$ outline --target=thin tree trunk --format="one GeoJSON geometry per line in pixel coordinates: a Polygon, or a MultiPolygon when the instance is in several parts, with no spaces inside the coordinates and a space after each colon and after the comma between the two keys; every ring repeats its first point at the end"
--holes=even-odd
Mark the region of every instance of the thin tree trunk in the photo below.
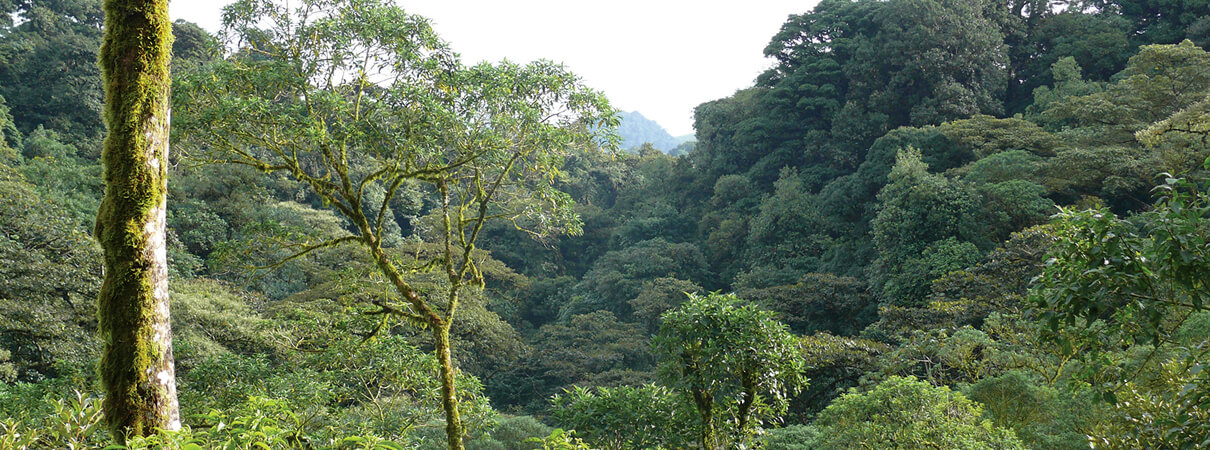
{"type": "Polygon", "coordinates": [[[462,440],[462,425],[456,395],[454,370],[450,351],[449,334],[449,325],[448,323],[434,330],[435,346],[440,365],[441,387],[442,402],[446,417],[446,429],[448,449],[453,450],[460,450],[464,448],[462,440]]]}
{"type": "Polygon", "coordinates": [[[98,300],[98,319],[103,348],[99,374],[106,393],[103,405],[105,421],[120,443],[128,436],[153,434],[159,430],[177,430],[180,426],[173,361],[165,238],[166,197],[169,138],[169,107],[171,32],[167,0],[105,0],[105,34],[99,57],[106,91],[105,121],[109,129],[102,152],[106,193],[99,209],[95,232],[104,252],[104,280],[98,300]]]}
{"type": "Polygon", "coordinates": [[[739,405],[737,416],[739,434],[744,440],[749,436],[748,431],[750,417],[756,394],[756,383],[752,374],[746,372],[742,374],[742,390],[743,399],[739,405]]]}
{"type": "Polygon", "coordinates": [[[439,362],[442,402],[445,415],[448,448],[452,450],[463,450],[462,433],[462,425],[458,407],[453,364],[450,349],[449,331],[452,318],[443,319],[419,297],[418,293],[405,281],[395,266],[386,255],[364,216],[357,216],[354,220],[362,234],[362,240],[381,271],[395,287],[397,292],[412,305],[416,312],[433,330],[435,350],[439,362]]]}
{"type": "Polygon", "coordinates": [[[714,450],[716,447],[715,439],[716,441],[713,417],[713,398],[702,390],[693,389],[693,397],[701,418],[701,427],[699,431],[699,436],[702,448],[706,450],[714,450]]]}

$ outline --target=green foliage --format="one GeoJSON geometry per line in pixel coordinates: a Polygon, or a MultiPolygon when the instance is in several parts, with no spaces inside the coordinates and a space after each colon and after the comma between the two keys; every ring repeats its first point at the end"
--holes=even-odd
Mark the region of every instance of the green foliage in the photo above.
{"type": "Polygon", "coordinates": [[[1031,59],[1023,70],[1031,79],[1026,85],[1039,86],[1034,92],[1035,99],[1050,81],[1058,82],[1069,74],[1067,67],[1059,68],[1056,64],[1072,64],[1085,69],[1090,79],[1097,81],[1106,81],[1125,66],[1128,58],[1137,51],[1138,43],[1133,43],[1128,21],[1116,14],[1103,14],[1087,13],[1070,7],[1067,11],[1040,19],[1031,31],[1031,45],[1021,47],[1043,49],[1044,53],[1031,59]]]}
{"type": "Polygon", "coordinates": [[[800,341],[805,368],[804,375],[810,379],[810,386],[792,403],[792,412],[797,415],[809,415],[814,414],[826,407],[831,401],[851,388],[857,387],[865,375],[880,369],[878,363],[883,354],[892,351],[893,347],[884,343],[867,339],[840,337],[825,333],[819,333],[814,335],[801,337],[800,341]]]}
{"type": "Polygon", "coordinates": [[[520,329],[539,327],[555,320],[562,305],[572,296],[573,289],[577,281],[574,277],[563,276],[559,277],[540,278],[521,288],[514,294],[518,303],[515,319],[522,320],[526,323],[520,324],[514,321],[514,326],[520,329]]]}
{"type": "Polygon", "coordinates": [[[1205,218],[1210,216],[1205,187],[1182,179],[1168,177],[1157,189],[1160,198],[1153,210],[1136,216],[1133,221],[1122,220],[1106,210],[1074,211],[1065,209],[1056,223],[1059,238],[1049,255],[1051,259],[1039,279],[1035,298],[1047,322],[1046,335],[1066,348],[1093,347],[1081,355],[1087,367],[1079,374],[1115,406],[1118,419],[1096,434],[1109,446],[1166,446],[1204,441],[1209,434],[1204,426],[1206,386],[1203,374],[1206,336],[1184,334],[1186,324],[1195,323],[1208,311],[1205,295],[1207,263],[1205,218]],[[1134,345],[1133,350],[1147,356],[1122,355],[1116,348],[1134,345]],[[1119,426],[1128,422],[1137,432],[1125,434],[1119,426]],[[1065,329],[1075,329],[1078,333],[1064,333],[1065,329]]]}
{"type": "Polygon", "coordinates": [[[1210,444],[1210,405],[1206,394],[1210,389],[1210,377],[1204,369],[1207,355],[1203,344],[1195,348],[1183,350],[1172,358],[1162,361],[1144,380],[1124,383],[1110,417],[1091,433],[1093,444],[1107,448],[1196,448],[1210,444]]]}
{"type": "Polygon", "coordinates": [[[747,246],[746,258],[753,269],[739,277],[739,284],[759,288],[793,283],[800,274],[810,271],[820,266],[819,257],[824,250],[826,242],[821,243],[815,233],[824,219],[817,213],[797,171],[788,168],[783,170],[774,185],[774,193],[761,203],[759,213],[751,220],[747,246]],[[757,268],[769,268],[763,271],[757,268]]]}
{"type": "Polygon", "coordinates": [[[709,187],[720,175],[743,174],[767,191],[784,167],[797,167],[812,191],[861,165],[866,151],[877,138],[899,126],[936,124],[980,113],[994,114],[1003,110],[1003,92],[1008,76],[1004,37],[996,23],[998,10],[988,2],[960,2],[944,0],[894,1],[831,1],[818,4],[811,12],[791,16],[765,50],[765,54],[778,60],[777,66],[763,74],[754,88],[743,90],[731,97],[700,105],[694,113],[698,142],[690,158],[703,174],[702,187],[709,187]]]}
{"type": "Polygon", "coordinates": [[[787,325],[794,333],[806,335],[822,331],[849,337],[858,333],[875,319],[877,302],[866,284],[858,279],[827,274],[812,273],[805,275],[795,284],[761,289],[739,290],[737,296],[760,305],[764,308],[778,313],[778,320],[787,325]]]}
{"type": "Polygon", "coordinates": [[[37,189],[55,203],[65,208],[81,229],[90,229],[94,223],[103,190],[101,180],[101,166],[94,161],[90,161],[85,158],[78,158],[76,148],[62,142],[64,136],[40,126],[26,136],[24,149],[25,161],[20,168],[29,180],[38,180],[37,189]]]}
{"type": "Polygon", "coordinates": [[[1210,212],[1210,202],[1205,189],[1185,180],[1169,177],[1157,190],[1161,197],[1154,210],[1139,216],[1142,227],[1121,219],[1106,210],[1077,211],[1065,209],[1056,222],[1056,234],[1061,237],[1052,248],[1047,268],[1039,279],[1037,301],[1046,311],[1050,328],[1055,331],[1062,324],[1088,327],[1096,320],[1105,320],[1115,328],[1127,342],[1161,342],[1193,312],[1207,310],[1204,285],[1210,265],[1210,255],[1205,255],[1205,221],[1210,212]]]}
{"type": "Polygon", "coordinates": [[[549,436],[540,439],[536,438],[531,440],[541,445],[541,450],[587,450],[592,449],[577,436],[574,430],[570,430],[554,429],[549,436]]]}
{"type": "Polygon", "coordinates": [[[608,311],[596,311],[591,313],[572,316],[569,320],[543,325],[531,339],[532,351],[509,366],[509,371],[493,378],[490,387],[494,400],[503,405],[518,404],[522,398],[531,402],[527,407],[535,409],[545,406],[531,403],[541,401],[573,385],[588,386],[616,386],[650,382],[652,361],[648,335],[642,327],[621,321],[608,311]]]}
{"type": "Polygon", "coordinates": [[[794,450],[811,450],[816,448],[815,444],[819,439],[819,433],[817,429],[813,427],[804,425],[792,425],[781,428],[776,428],[769,431],[765,437],[764,442],[765,448],[773,449],[794,450]]]}
{"type": "Polygon", "coordinates": [[[945,123],[939,127],[940,131],[959,145],[967,148],[977,161],[1009,150],[1022,150],[1038,156],[1053,156],[1059,144],[1059,140],[1035,124],[1018,118],[1000,119],[984,115],[977,115],[968,119],[945,123]]]}
{"type": "Polygon", "coordinates": [[[1006,150],[975,161],[960,168],[952,169],[953,173],[961,176],[962,180],[978,185],[1032,180],[1039,179],[1038,174],[1044,160],[1040,157],[1024,150],[1006,150]]]}
{"type": "Polygon", "coordinates": [[[199,363],[230,353],[246,355],[258,354],[277,355],[284,352],[283,339],[272,321],[253,310],[255,304],[264,300],[252,294],[237,290],[220,282],[205,279],[178,280],[172,284],[174,341],[176,366],[181,369],[188,369],[199,363]]]}
{"type": "Polygon", "coordinates": [[[558,425],[567,429],[573,429],[595,447],[604,449],[661,448],[685,448],[695,441],[695,423],[696,415],[692,405],[675,392],[661,386],[648,384],[636,387],[625,386],[614,388],[600,387],[593,390],[577,387],[551,399],[552,405],[551,414],[558,425]]]}
{"type": "Polygon", "coordinates": [[[879,25],[877,33],[856,49],[853,63],[845,67],[850,87],[849,99],[858,98],[869,112],[885,114],[889,126],[935,124],[980,113],[994,114],[1003,110],[1002,96],[1007,74],[1002,68],[1008,65],[1003,36],[987,14],[989,1],[908,0],[885,3],[875,15],[879,25]]]}
{"type": "MultiPolygon", "coordinates": [[[[402,337],[394,336],[362,342],[346,338],[332,342],[322,349],[289,354],[289,359],[274,362],[262,356],[243,356],[227,353],[203,361],[181,376],[182,404],[188,413],[214,416],[222,411],[234,411],[239,415],[243,409],[274,411],[275,405],[281,405],[279,421],[289,419],[283,437],[329,440],[348,433],[413,443],[440,442],[443,437],[430,436],[422,431],[443,427],[442,410],[437,358],[407,343],[402,337]],[[256,396],[271,399],[268,406],[257,406],[256,396]]],[[[461,374],[457,379],[467,433],[480,434],[494,421],[494,412],[487,404],[478,380],[468,374],[461,374]]],[[[213,423],[225,420],[218,416],[213,423]]]]}
{"type": "MultiPolygon", "coordinates": [[[[98,60],[103,18],[100,2],[92,0],[56,0],[58,1],[20,2],[14,10],[21,21],[14,26],[7,26],[0,42],[0,59],[0,92],[12,110],[14,122],[23,133],[29,133],[41,126],[64,133],[68,143],[84,148],[97,145],[104,126],[102,122],[103,94],[98,60]]],[[[88,155],[95,158],[95,150],[88,155]]],[[[5,11],[6,20],[10,11],[5,11]]]]}
{"type": "Polygon", "coordinates": [[[1068,200],[1082,196],[1096,196],[1133,207],[1142,204],[1136,199],[1144,194],[1154,168],[1149,165],[1146,152],[1141,149],[1130,147],[1114,146],[1110,147],[1076,147],[1061,152],[1054,158],[1049,160],[1044,172],[1043,184],[1048,190],[1064,195],[1068,200]]]}
{"type": "Polygon", "coordinates": [[[657,278],[644,284],[638,295],[629,301],[632,311],[632,315],[638,323],[646,325],[648,333],[653,333],[658,330],[661,316],[668,311],[676,308],[686,300],[689,294],[700,294],[705,290],[693,282],[671,278],[657,278]]]}
{"type": "Polygon", "coordinates": [[[467,448],[474,450],[533,450],[541,448],[542,444],[534,441],[549,437],[554,430],[531,416],[500,416],[487,434],[481,437],[472,440],[467,443],[467,448]]]}
{"type": "Polygon", "coordinates": [[[190,69],[197,65],[213,61],[220,52],[220,44],[216,38],[194,23],[179,19],[173,23],[172,29],[173,35],[173,70],[177,71],[190,69]]]}
{"type": "Polygon", "coordinates": [[[9,159],[18,156],[17,150],[22,148],[22,134],[16,127],[10,110],[2,96],[0,96],[0,163],[10,163],[9,159]]]}
{"type": "Polygon", "coordinates": [[[1048,193],[1046,188],[1032,181],[1017,179],[996,183],[980,184],[977,189],[982,199],[982,222],[988,225],[984,235],[990,235],[995,242],[1008,238],[1014,232],[1045,223],[1055,211],[1055,202],[1043,196],[1048,193]]]}
{"type": "Polygon", "coordinates": [[[934,385],[963,385],[1001,374],[1017,365],[1015,355],[1005,350],[1001,344],[995,341],[982,331],[969,327],[965,327],[953,331],[943,330],[917,330],[895,349],[882,355],[879,361],[880,374],[917,377],[934,385]]]}
{"type": "Polygon", "coordinates": [[[430,332],[439,363],[449,448],[462,448],[463,435],[449,338],[464,292],[485,286],[482,268],[474,255],[480,234],[488,221],[501,221],[536,236],[579,232],[581,224],[569,195],[558,190],[559,170],[568,155],[605,145],[616,149],[616,118],[606,99],[560,65],[543,60],[522,66],[508,62],[464,67],[426,21],[382,0],[309,0],[300,5],[272,0],[243,0],[227,7],[224,18],[227,58],[181,78],[175,98],[183,117],[174,128],[202,161],[235,164],[292,177],[349,223],[338,235],[322,239],[290,239],[295,246],[280,262],[349,243],[358,244],[395,293],[377,299],[375,313],[430,332]],[[411,269],[385,250],[400,245],[402,228],[396,222],[391,200],[417,183],[436,196],[438,205],[422,221],[419,235],[443,246],[411,269]],[[410,272],[439,268],[447,283],[442,296],[429,297],[411,285],[410,272]]]}
{"type": "Polygon", "coordinates": [[[876,140],[865,154],[865,159],[854,173],[837,179],[822,188],[818,195],[818,211],[826,215],[819,223],[829,247],[822,259],[822,267],[813,271],[827,271],[851,276],[864,275],[869,264],[878,257],[876,247],[869,235],[871,224],[878,212],[877,195],[888,184],[888,176],[896,163],[898,153],[905,148],[911,147],[921,150],[921,159],[931,167],[938,170],[947,169],[959,165],[967,159],[961,149],[935,127],[897,129],[876,140]]]}
{"type": "MultiPolygon", "coordinates": [[[[1053,231],[1048,225],[1028,228],[1015,234],[998,248],[989,253],[984,261],[966,269],[949,273],[934,281],[932,287],[932,299],[926,308],[936,314],[936,321],[924,323],[908,323],[893,325],[894,329],[905,330],[967,325],[977,326],[992,313],[1015,315],[1024,313],[1030,306],[1028,299],[1031,280],[1041,273],[1046,261],[1046,254],[1054,238],[1053,231]]],[[[878,328],[888,331],[882,325],[892,325],[885,319],[878,328]]]]}
{"type": "MultiPolygon", "coordinates": [[[[415,323],[399,317],[377,314],[384,303],[396,295],[394,288],[371,262],[355,248],[345,247],[311,253],[306,261],[295,260],[308,279],[309,289],[272,303],[270,310],[303,323],[296,325],[310,331],[312,335],[297,333],[302,338],[319,343],[348,336],[387,331],[405,336],[416,345],[427,348],[436,345],[430,329],[417,329],[415,323]]],[[[514,272],[483,250],[477,250],[472,254],[484,279],[485,288],[464,288],[460,295],[459,319],[450,327],[450,339],[457,345],[451,351],[460,368],[475,375],[487,377],[494,369],[513,364],[526,351],[519,334],[495,312],[488,308],[497,308],[509,301],[505,294],[528,282],[526,278],[514,272]]],[[[425,262],[438,258],[442,251],[440,246],[432,244],[409,244],[388,251],[404,267],[415,268],[409,277],[412,288],[436,305],[444,307],[448,301],[450,282],[447,274],[424,269],[425,262]]]]}
{"type": "Polygon", "coordinates": [[[660,358],[660,379],[694,405],[699,415],[699,443],[704,448],[717,448],[728,443],[739,445],[749,442],[763,422],[776,423],[787,410],[789,401],[806,383],[802,376],[803,362],[798,353],[798,343],[784,325],[773,319],[773,314],[751,305],[743,305],[734,295],[710,294],[705,296],[693,296],[679,308],[664,315],[660,330],[653,344],[660,358]]]}
{"type": "Polygon", "coordinates": [[[843,448],[894,448],[898,449],[949,448],[992,449],[1025,448],[1012,431],[994,426],[990,421],[980,419],[981,407],[964,396],[945,387],[936,387],[912,377],[891,377],[865,394],[853,390],[838,399],[822,412],[814,423],[819,434],[818,448],[826,449],[843,448]]]}
{"type": "Polygon", "coordinates": [[[1098,409],[1086,393],[1066,393],[1042,383],[1022,371],[1010,371],[997,377],[983,379],[967,388],[966,396],[984,406],[984,416],[997,426],[1014,430],[1019,438],[1030,448],[1065,449],[1088,448],[1087,434],[1098,418],[1094,416],[1098,409]]]}
{"type": "Polygon", "coordinates": [[[62,398],[24,399],[44,402],[39,409],[49,409],[44,417],[35,417],[19,414],[8,418],[0,423],[0,446],[13,449],[62,448],[97,448],[105,445],[111,440],[102,423],[101,399],[75,391],[74,396],[62,398]]]}
{"type": "Polygon", "coordinates": [[[613,311],[619,317],[628,318],[631,314],[629,301],[639,296],[645,283],[661,278],[674,278],[699,283],[704,282],[708,269],[703,255],[696,245],[689,243],[671,243],[661,238],[641,242],[620,250],[607,253],[596,261],[593,266],[583,277],[575,290],[577,298],[562,307],[559,315],[564,318],[597,310],[613,311]]]}
{"type": "Polygon", "coordinates": [[[97,349],[93,335],[96,328],[94,303],[100,283],[100,252],[88,236],[84,234],[68,211],[54,203],[6,166],[0,166],[0,346],[11,353],[19,380],[34,381],[57,374],[55,362],[85,365],[95,356],[97,349]]]}
{"type": "Polygon", "coordinates": [[[101,422],[100,399],[78,392],[68,398],[50,398],[36,401],[35,406],[44,406],[49,413],[41,417],[11,417],[0,423],[0,444],[5,448],[19,450],[47,448],[105,448],[138,450],[167,448],[190,449],[220,448],[235,449],[296,448],[403,449],[402,445],[371,435],[355,435],[339,434],[328,436],[307,435],[305,419],[296,412],[288,401],[252,396],[232,413],[213,411],[189,417],[192,423],[177,431],[167,431],[147,436],[132,437],[123,445],[112,443],[111,437],[101,422]]]}
{"type": "Polygon", "coordinates": [[[1138,54],[1132,57],[1124,70],[1115,76],[1115,81],[1107,86],[1104,92],[1072,97],[1050,105],[1045,114],[1052,120],[1070,122],[1086,130],[1076,135],[1084,142],[1105,145],[1134,143],[1134,133],[1179,111],[1203,99],[1210,85],[1210,54],[1187,40],[1177,45],[1152,45],[1141,48],[1138,54]]]}
{"type": "Polygon", "coordinates": [[[1049,128],[1057,128],[1062,124],[1071,121],[1057,120],[1043,113],[1052,106],[1073,97],[1079,97],[1103,92],[1104,86],[1100,83],[1084,81],[1082,67],[1073,57],[1065,57],[1054,62],[1049,69],[1052,74],[1053,84],[1049,86],[1039,86],[1033,92],[1033,103],[1025,110],[1029,117],[1034,122],[1049,128]]]}
{"type": "MultiPolygon", "coordinates": [[[[288,259],[305,246],[299,242],[322,242],[345,234],[342,219],[329,210],[319,210],[294,202],[282,202],[262,206],[243,215],[247,224],[234,231],[230,240],[215,242],[206,264],[210,272],[218,277],[246,285],[276,301],[303,290],[318,281],[307,277],[320,271],[324,254],[318,251],[313,258],[288,259]]],[[[187,209],[179,208],[181,225],[210,225],[216,232],[227,227],[220,219],[201,212],[190,214],[187,209]]],[[[206,246],[205,241],[188,234],[183,236],[191,245],[206,246]]]]}
{"type": "Polygon", "coordinates": [[[1141,0],[1106,0],[1101,3],[1108,7],[1112,7],[1119,11],[1122,17],[1130,23],[1134,42],[1143,44],[1156,43],[1175,43],[1187,36],[1195,25],[1210,13],[1210,5],[1198,0],[1176,0],[1165,2],[1157,2],[1141,0]]]}
{"type": "MultiPolygon", "coordinates": [[[[187,430],[132,442],[130,446],[444,448],[434,328],[415,330],[414,309],[372,255],[351,246],[300,251],[350,235],[363,242],[360,214],[385,258],[438,314],[459,305],[449,332],[468,424],[466,447],[480,449],[691,447],[703,438],[688,378],[668,375],[683,366],[663,348],[664,386],[655,386],[650,335],[695,293],[730,289],[801,335],[778,359],[798,358],[811,384],[797,395],[759,397],[765,409],[738,432],[745,389],[721,362],[713,375],[719,389],[712,419],[717,444],[774,448],[926,446],[876,435],[955,427],[944,447],[981,448],[1003,436],[985,425],[1013,430],[1026,446],[1037,447],[1180,448],[1204,442],[1207,313],[1190,306],[1203,290],[1200,267],[1205,201],[1198,189],[1173,182],[1157,207],[1146,202],[1155,171],[1199,179],[1208,151],[1206,52],[1210,16],[1201,0],[1063,2],[1059,1],[829,0],[788,19],[764,51],[777,62],[753,86],[696,109],[697,145],[682,159],[647,148],[630,155],[595,151],[586,136],[612,122],[599,97],[553,64],[463,67],[425,21],[368,0],[311,0],[313,20],[299,21],[281,1],[237,2],[222,43],[187,21],[174,24],[177,148],[194,159],[174,159],[168,216],[175,341],[187,430]],[[983,405],[982,415],[919,386],[896,394],[865,419],[885,421],[861,437],[860,426],[808,424],[845,391],[903,382],[897,375],[911,375],[961,391],[983,405]],[[474,172],[501,174],[517,144],[550,152],[521,156],[491,202],[480,202],[474,172]],[[538,125],[534,115],[551,105],[541,88],[585,112],[538,125]],[[931,412],[935,403],[949,404],[938,425],[907,424],[906,410],[931,412]],[[560,419],[558,432],[528,416],[495,416],[487,406],[486,394],[498,408],[560,419]],[[502,220],[464,229],[469,248],[454,228],[459,212],[502,220]],[[451,206],[444,208],[440,172],[465,160],[474,167],[445,178],[451,206]],[[1041,274],[1039,292],[1049,309],[1030,310],[1030,280],[1041,274]],[[442,264],[475,266],[454,283],[442,264]],[[1042,225],[1057,205],[1069,206],[1056,225],[1042,225]],[[1046,318],[1059,318],[1044,340],[1036,328],[1046,318]],[[197,159],[247,165],[196,165],[197,159]],[[308,64],[291,57],[324,54],[308,64]],[[337,169],[346,162],[349,191],[337,169]]],[[[86,376],[93,361],[91,299],[97,288],[96,253],[85,234],[101,193],[95,164],[100,90],[93,65],[100,17],[95,4],[79,0],[1,1],[0,62],[0,164],[0,382],[1,448],[104,446],[106,432],[52,439],[45,431],[85,428],[88,408],[86,376]]]]}
{"type": "Polygon", "coordinates": [[[919,151],[909,148],[901,153],[885,187],[879,194],[879,212],[872,224],[872,237],[879,250],[879,258],[875,263],[875,288],[884,304],[907,305],[920,304],[928,294],[931,281],[951,271],[961,269],[977,262],[983,256],[974,242],[985,243],[978,233],[977,208],[977,195],[970,186],[927,172],[928,166],[921,161],[919,151]]]}

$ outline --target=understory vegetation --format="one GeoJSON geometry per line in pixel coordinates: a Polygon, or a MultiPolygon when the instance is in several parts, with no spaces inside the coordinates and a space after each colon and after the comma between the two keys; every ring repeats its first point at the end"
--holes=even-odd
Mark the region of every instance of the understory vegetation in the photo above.
{"type": "MultiPolygon", "coordinates": [[[[380,0],[241,0],[226,8],[224,31],[215,36],[184,20],[174,24],[173,148],[167,217],[174,348],[183,430],[127,440],[126,448],[446,448],[453,405],[467,449],[1199,448],[1210,446],[1210,101],[1210,2],[1203,0],[825,0],[773,30],[765,54],[775,63],[753,85],[695,109],[696,141],[669,155],[650,146],[618,150],[613,112],[605,99],[555,63],[464,65],[425,19],[380,0]],[[383,51],[375,66],[359,44],[383,51]],[[395,84],[368,80],[390,72],[395,84]]],[[[115,442],[101,421],[96,302],[102,279],[100,249],[91,233],[101,199],[102,92],[97,59],[103,16],[99,0],[0,1],[0,372],[0,448],[103,448],[115,442]]]]}

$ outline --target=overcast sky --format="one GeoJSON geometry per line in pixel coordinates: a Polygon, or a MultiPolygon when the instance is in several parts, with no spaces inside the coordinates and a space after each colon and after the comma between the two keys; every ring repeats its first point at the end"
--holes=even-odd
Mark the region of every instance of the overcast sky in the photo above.
{"type": "MultiPolygon", "coordinates": [[[[469,63],[507,59],[521,63],[544,58],[564,63],[590,86],[605,92],[616,108],[638,112],[656,121],[674,135],[692,134],[692,111],[698,104],[731,95],[737,90],[751,85],[755,78],[772,63],[761,54],[764,47],[790,14],[808,12],[819,0],[750,0],[746,1],[620,0],[587,1],[563,0],[399,0],[406,11],[432,18],[436,31],[469,63]]],[[[221,7],[231,2],[226,0],[206,1],[175,0],[170,3],[172,18],[190,20],[213,32],[219,28],[221,7]]]]}

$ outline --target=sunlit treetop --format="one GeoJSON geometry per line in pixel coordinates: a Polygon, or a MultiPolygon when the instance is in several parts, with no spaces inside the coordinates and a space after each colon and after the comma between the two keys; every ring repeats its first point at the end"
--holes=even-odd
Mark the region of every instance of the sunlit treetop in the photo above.
{"type": "Polygon", "coordinates": [[[569,198],[553,189],[563,158],[573,152],[616,144],[614,112],[602,94],[589,88],[559,64],[543,61],[522,65],[506,62],[465,67],[422,16],[411,15],[381,0],[309,0],[301,2],[241,0],[224,9],[224,29],[220,35],[228,51],[226,58],[183,77],[176,88],[174,132],[193,158],[248,165],[267,172],[284,171],[305,182],[343,213],[359,209],[367,188],[377,183],[391,192],[404,180],[415,179],[446,186],[453,196],[467,199],[491,192],[497,214],[535,232],[578,229],[569,198]]]}

